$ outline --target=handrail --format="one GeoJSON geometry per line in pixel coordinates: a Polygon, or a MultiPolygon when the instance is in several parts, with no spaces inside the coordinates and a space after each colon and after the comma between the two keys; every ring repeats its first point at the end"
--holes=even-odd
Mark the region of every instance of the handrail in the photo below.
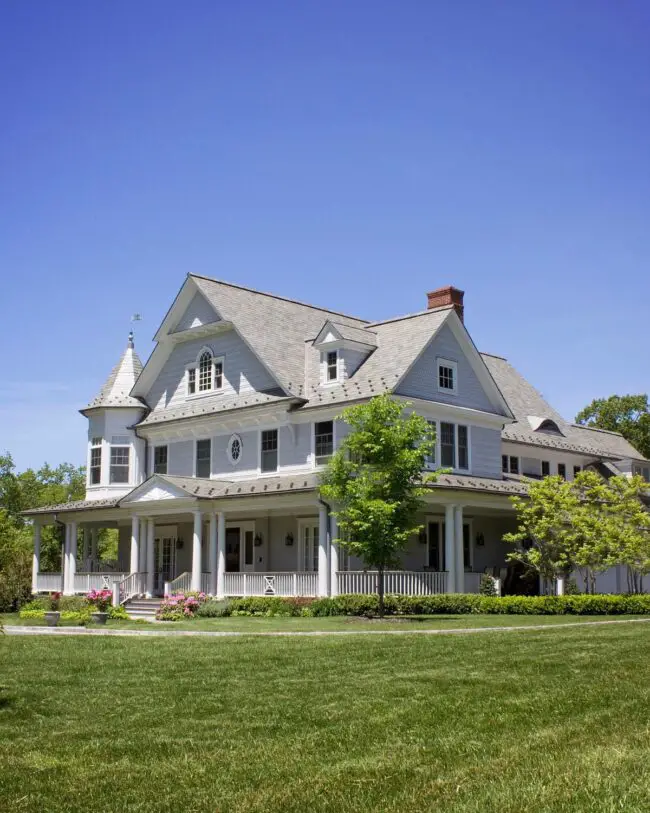
{"type": "Polygon", "coordinates": [[[135,596],[145,594],[146,573],[132,573],[118,584],[118,589],[119,603],[123,604],[135,596]]]}
{"type": "Polygon", "coordinates": [[[171,595],[176,593],[189,591],[191,587],[191,572],[184,572],[173,580],[165,584],[165,595],[171,595]]]}

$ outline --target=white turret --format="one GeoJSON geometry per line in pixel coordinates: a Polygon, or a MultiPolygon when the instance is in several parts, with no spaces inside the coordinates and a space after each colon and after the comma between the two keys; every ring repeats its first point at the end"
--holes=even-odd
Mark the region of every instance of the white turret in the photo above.
{"type": "Polygon", "coordinates": [[[125,352],[94,400],[80,412],[89,419],[86,499],[112,499],[122,496],[144,480],[145,474],[145,442],[136,436],[134,425],[140,421],[147,408],[143,402],[130,394],[143,366],[134,348],[133,334],[131,331],[125,352]]]}

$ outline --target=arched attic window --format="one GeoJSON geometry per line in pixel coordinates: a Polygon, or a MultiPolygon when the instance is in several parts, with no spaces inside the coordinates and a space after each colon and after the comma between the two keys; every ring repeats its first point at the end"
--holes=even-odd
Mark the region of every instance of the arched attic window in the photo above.
{"type": "Polygon", "coordinates": [[[203,348],[198,355],[196,363],[191,365],[187,369],[187,394],[192,395],[222,390],[223,386],[223,380],[224,362],[223,357],[215,357],[210,348],[203,348]]]}

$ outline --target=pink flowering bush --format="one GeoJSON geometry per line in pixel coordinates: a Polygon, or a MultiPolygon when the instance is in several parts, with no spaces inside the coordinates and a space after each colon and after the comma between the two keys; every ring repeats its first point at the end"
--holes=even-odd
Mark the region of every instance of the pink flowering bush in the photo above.
{"type": "Polygon", "coordinates": [[[112,602],[112,591],[108,589],[103,589],[101,590],[92,590],[86,594],[85,598],[89,605],[97,612],[107,612],[108,609],[112,602]]]}
{"type": "Polygon", "coordinates": [[[156,615],[157,620],[176,621],[193,618],[201,604],[206,601],[207,597],[205,593],[199,592],[189,592],[187,593],[180,593],[168,596],[162,601],[156,615]]]}

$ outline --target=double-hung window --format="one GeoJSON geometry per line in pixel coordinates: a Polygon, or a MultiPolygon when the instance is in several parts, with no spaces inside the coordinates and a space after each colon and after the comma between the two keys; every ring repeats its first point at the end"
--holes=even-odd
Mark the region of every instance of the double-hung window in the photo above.
{"type": "Polygon", "coordinates": [[[153,470],[155,474],[167,474],[168,466],[168,446],[166,445],[154,446],[154,463],[153,470]]]}
{"type": "Polygon", "coordinates": [[[444,359],[438,359],[437,365],[438,379],[438,387],[439,391],[449,394],[456,394],[457,390],[457,363],[444,359]]]}
{"type": "Polygon", "coordinates": [[[573,472],[574,478],[581,472],[581,466],[577,465],[576,464],[573,468],[573,472]]]}
{"type": "Polygon", "coordinates": [[[270,472],[277,471],[278,465],[278,429],[264,430],[261,433],[261,455],[260,464],[262,472],[270,472]]]}
{"type": "Polygon", "coordinates": [[[557,470],[558,475],[563,478],[566,479],[566,464],[562,463],[558,463],[557,470]]]}
{"type": "Polygon", "coordinates": [[[211,439],[202,439],[196,441],[196,470],[195,477],[209,478],[211,473],[211,439]]]}
{"type": "Polygon", "coordinates": [[[110,472],[109,479],[111,484],[125,484],[129,482],[130,447],[129,438],[121,436],[113,436],[112,439],[110,453],[110,472]]]}
{"type": "Polygon", "coordinates": [[[502,470],[504,473],[519,474],[519,458],[516,456],[502,455],[502,470]]]}
{"type": "Polygon", "coordinates": [[[90,485],[96,485],[100,483],[101,479],[102,437],[95,437],[91,439],[90,458],[90,472],[89,481],[90,485]]]}
{"type": "Polygon", "coordinates": [[[469,430],[467,426],[441,422],[440,427],[440,444],[441,466],[444,468],[450,468],[458,470],[469,470],[469,430]]]}
{"type": "Polygon", "coordinates": [[[334,447],[334,424],[332,420],[314,423],[315,443],[315,456],[317,465],[324,464],[333,453],[334,447]]]}
{"type": "Polygon", "coordinates": [[[541,471],[542,477],[546,477],[550,475],[550,462],[548,461],[541,461],[541,471]]]}
{"type": "Polygon", "coordinates": [[[326,357],[326,382],[334,382],[338,380],[338,351],[335,350],[327,352],[326,357]]]}

